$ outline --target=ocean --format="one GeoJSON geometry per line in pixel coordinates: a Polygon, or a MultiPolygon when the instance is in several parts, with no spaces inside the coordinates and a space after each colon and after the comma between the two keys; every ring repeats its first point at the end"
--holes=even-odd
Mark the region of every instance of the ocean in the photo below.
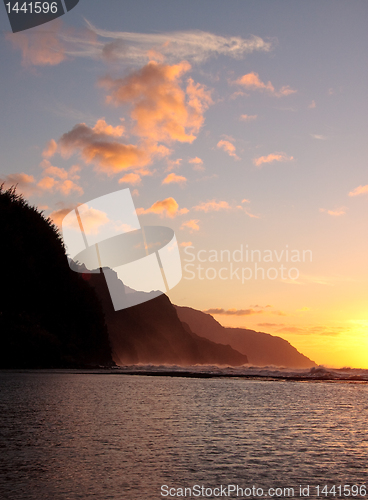
{"type": "Polygon", "coordinates": [[[247,368],[239,369],[158,367],[128,367],[122,370],[59,371],[0,371],[0,500],[108,500],[152,500],[168,498],[367,498],[365,486],[368,481],[368,372],[363,370],[288,370],[247,368]]]}

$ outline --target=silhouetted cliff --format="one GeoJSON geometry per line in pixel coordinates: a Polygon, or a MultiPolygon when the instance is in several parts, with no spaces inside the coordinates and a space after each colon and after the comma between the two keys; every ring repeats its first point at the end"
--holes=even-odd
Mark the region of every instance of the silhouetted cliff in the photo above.
{"type": "Polygon", "coordinates": [[[72,272],[69,267],[63,243],[56,227],[35,208],[31,206],[12,188],[6,191],[0,185],[0,226],[1,230],[0,245],[1,278],[0,323],[0,368],[73,367],[81,367],[112,364],[112,360],[106,327],[102,310],[95,293],[82,278],[79,274],[72,272]]]}
{"type": "MultiPolygon", "coordinates": [[[[174,307],[166,295],[161,295],[146,302],[120,311],[114,311],[111,300],[103,274],[89,274],[89,283],[94,286],[102,303],[111,341],[113,358],[116,363],[121,365],[141,363],[146,364],[174,364],[179,365],[212,364],[232,366],[239,366],[247,363],[247,356],[238,352],[227,345],[220,345],[199,336],[192,332],[188,326],[181,323],[174,307]]],[[[116,280],[116,290],[124,286],[113,270],[108,270],[116,280]]],[[[142,294],[144,292],[134,292],[142,294]]]]}
{"type": "Polygon", "coordinates": [[[210,315],[188,307],[183,307],[175,306],[180,320],[188,324],[191,329],[199,335],[215,342],[226,343],[241,353],[246,353],[250,364],[257,366],[263,366],[272,365],[281,367],[306,368],[317,366],[315,362],[311,360],[299,352],[288,342],[282,338],[265,333],[239,328],[225,328],[210,315]]]}

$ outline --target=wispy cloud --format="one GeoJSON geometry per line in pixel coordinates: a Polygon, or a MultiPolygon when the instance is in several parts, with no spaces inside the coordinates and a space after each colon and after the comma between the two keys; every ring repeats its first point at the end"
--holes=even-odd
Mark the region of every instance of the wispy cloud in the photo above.
{"type": "Polygon", "coordinates": [[[285,325],[276,331],[276,333],[288,333],[300,335],[309,335],[332,336],[337,336],[341,334],[346,328],[337,327],[315,326],[302,326],[304,327],[296,326],[285,326],[285,325]]]}
{"type": "Polygon", "coordinates": [[[270,328],[284,326],[284,324],[280,324],[272,323],[264,322],[266,323],[258,323],[257,326],[270,328]]]}
{"type": "Polygon", "coordinates": [[[310,134],[312,138],[313,137],[314,139],[321,140],[327,140],[327,137],[323,135],[314,134],[310,134]]]}
{"type": "Polygon", "coordinates": [[[264,310],[256,310],[252,308],[248,309],[230,309],[226,310],[222,308],[212,308],[202,311],[202,312],[213,315],[218,315],[239,316],[244,316],[260,314],[264,314],[264,310]]]}
{"type": "Polygon", "coordinates": [[[325,212],[332,216],[341,216],[345,214],[346,214],[347,209],[348,208],[344,206],[334,210],[330,210],[322,208],[320,208],[320,212],[325,212]]]}
{"type": "Polygon", "coordinates": [[[239,121],[253,121],[257,119],[257,115],[252,115],[242,114],[239,119],[241,120],[239,121]]]}
{"type": "MultiPolygon", "coordinates": [[[[117,42],[110,49],[110,56],[113,52],[114,57],[128,62],[140,64],[147,60],[148,51],[153,49],[164,57],[168,62],[176,62],[180,60],[186,60],[196,63],[201,63],[213,56],[223,55],[237,59],[241,59],[246,55],[256,51],[267,52],[272,51],[272,44],[255,35],[246,39],[239,37],[221,36],[199,30],[183,31],[150,34],[142,33],[116,32],[100,29],[87,22],[89,29],[99,37],[103,39],[110,39],[117,42]]],[[[96,56],[105,50],[106,43],[98,42],[92,47],[84,47],[84,53],[88,56],[93,48],[96,56]]]]}
{"type": "Polygon", "coordinates": [[[202,211],[206,212],[224,210],[230,210],[231,206],[225,201],[221,201],[217,202],[214,200],[212,200],[207,202],[203,202],[198,205],[193,207],[194,210],[198,211],[202,211]]]}
{"type": "Polygon", "coordinates": [[[236,153],[236,148],[234,144],[227,140],[220,140],[217,144],[217,146],[218,148],[223,150],[224,151],[230,156],[235,158],[236,160],[240,160],[236,153]]]}
{"type": "Polygon", "coordinates": [[[368,185],[360,185],[353,190],[349,192],[349,196],[352,197],[357,196],[363,194],[368,194],[368,185]]]}
{"type": "Polygon", "coordinates": [[[248,39],[236,36],[222,36],[198,30],[166,32],[158,33],[138,33],[103,30],[86,21],[87,27],[79,30],[64,27],[59,19],[47,24],[47,30],[42,27],[34,28],[30,31],[24,33],[8,34],[7,36],[14,46],[22,51],[23,65],[57,65],[69,58],[84,58],[109,61],[123,61],[128,64],[140,66],[150,60],[173,63],[183,60],[187,60],[193,63],[202,63],[212,57],[223,56],[240,59],[253,52],[268,52],[272,50],[272,43],[268,42],[257,36],[251,35],[248,39]]]}

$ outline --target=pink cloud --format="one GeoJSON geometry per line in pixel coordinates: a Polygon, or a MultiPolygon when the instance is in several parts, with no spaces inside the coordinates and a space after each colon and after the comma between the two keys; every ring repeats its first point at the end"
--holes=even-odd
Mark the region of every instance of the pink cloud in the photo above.
{"type": "Polygon", "coordinates": [[[273,153],[266,156],[262,156],[253,160],[253,163],[258,167],[265,163],[271,163],[275,161],[280,162],[284,162],[291,161],[294,159],[292,156],[288,156],[286,153],[280,152],[278,153],[273,153]]]}

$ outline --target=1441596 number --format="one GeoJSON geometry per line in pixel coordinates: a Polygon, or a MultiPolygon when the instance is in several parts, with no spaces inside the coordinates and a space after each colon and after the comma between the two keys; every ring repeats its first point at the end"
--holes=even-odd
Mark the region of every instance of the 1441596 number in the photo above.
{"type": "Polygon", "coordinates": [[[365,496],[367,492],[365,485],[346,485],[330,486],[324,485],[326,486],[315,486],[317,492],[317,496],[337,496],[342,497],[340,496],[350,497],[365,496]]]}
{"type": "Polygon", "coordinates": [[[41,13],[45,13],[45,14],[50,12],[54,14],[57,13],[57,2],[53,2],[50,4],[47,2],[35,1],[37,2],[17,2],[12,6],[10,2],[6,4],[7,10],[9,14],[13,12],[18,14],[19,13],[28,13],[32,14],[33,13],[37,14],[41,13]]]}

